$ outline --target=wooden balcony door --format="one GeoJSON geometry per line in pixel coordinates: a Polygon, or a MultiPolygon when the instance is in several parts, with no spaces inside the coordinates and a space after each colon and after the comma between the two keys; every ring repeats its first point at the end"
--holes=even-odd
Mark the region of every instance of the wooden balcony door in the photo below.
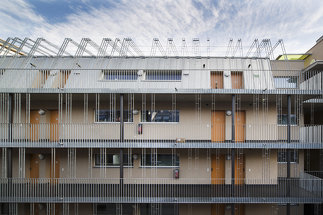
{"type": "Polygon", "coordinates": [[[241,72],[231,72],[232,90],[233,89],[243,89],[243,73],[241,72]]]}
{"type": "Polygon", "coordinates": [[[237,215],[245,215],[245,205],[243,204],[235,204],[235,209],[234,214],[237,215]]]}
{"type": "Polygon", "coordinates": [[[211,84],[211,88],[214,89],[223,89],[223,72],[211,72],[210,76],[211,84]]]}
{"type": "Polygon", "coordinates": [[[60,162],[57,156],[56,157],[55,159],[51,159],[50,162],[50,177],[51,179],[55,179],[60,177],[60,162]]]}
{"type": "Polygon", "coordinates": [[[235,114],[235,141],[238,142],[244,142],[245,140],[245,128],[246,120],[245,111],[237,111],[235,114]]]}
{"type": "Polygon", "coordinates": [[[224,142],[225,140],[225,111],[212,111],[211,122],[211,141],[214,142],[224,142]]]}
{"type": "Polygon", "coordinates": [[[39,116],[38,110],[33,110],[35,111],[30,111],[30,140],[33,141],[38,141],[39,137],[39,131],[38,131],[39,129],[40,115],[39,116]]]}
{"type": "Polygon", "coordinates": [[[50,141],[54,142],[58,142],[59,141],[58,124],[58,119],[59,119],[58,115],[58,111],[57,110],[54,110],[50,111],[50,141]]]}
{"type": "Polygon", "coordinates": [[[30,174],[29,178],[39,178],[39,164],[40,160],[38,154],[31,154],[30,157],[30,174]]]}
{"type": "Polygon", "coordinates": [[[245,174],[245,158],[243,154],[239,155],[236,155],[235,162],[235,185],[244,184],[245,174]]]}
{"type": "Polygon", "coordinates": [[[225,157],[222,153],[222,155],[212,155],[211,166],[211,180],[212,184],[224,184],[225,172],[225,157]]]}
{"type": "Polygon", "coordinates": [[[211,211],[211,215],[225,215],[225,204],[212,204],[211,211]]]}

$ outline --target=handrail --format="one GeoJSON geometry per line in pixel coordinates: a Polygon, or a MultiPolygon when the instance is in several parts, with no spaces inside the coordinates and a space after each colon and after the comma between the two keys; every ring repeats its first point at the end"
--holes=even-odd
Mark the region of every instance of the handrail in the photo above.
{"type": "Polygon", "coordinates": [[[58,179],[46,178],[33,179],[19,178],[8,179],[0,178],[0,200],[3,201],[59,201],[73,201],[77,202],[92,201],[98,198],[100,202],[121,201],[119,202],[136,201],[158,201],[162,200],[166,201],[186,202],[190,201],[199,202],[213,202],[233,198],[231,201],[240,201],[244,202],[253,201],[259,202],[276,201],[283,199],[290,201],[303,202],[322,201],[323,197],[323,193],[322,188],[323,184],[323,180],[319,179],[268,179],[264,185],[263,180],[255,179],[250,179],[241,182],[251,182],[247,184],[240,183],[235,186],[235,193],[231,192],[232,186],[229,184],[225,184],[225,179],[219,179],[215,180],[207,179],[180,179],[154,178],[124,179],[124,185],[119,185],[120,179],[96,178],[89,179],[85,178],[62,178],[58,179]],[[292,187],[289,197],[287,194],[287,187],[292,187]]]}

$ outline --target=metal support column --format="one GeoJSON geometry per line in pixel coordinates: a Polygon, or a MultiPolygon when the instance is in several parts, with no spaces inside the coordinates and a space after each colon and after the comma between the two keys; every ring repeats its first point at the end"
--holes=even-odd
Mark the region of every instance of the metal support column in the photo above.
{"type": "MultiPolygon", "coordinates": [[[[13,114],[13,110],[12,112],[13,107],[12,102],[13,104],[13,96],[10,92],[8,99],[8,142],[11,142],[12,140],[12,132],[13,114]]],[[[6,166],[8,182],[8,191],[9,195],[13,192],[11,191],[12,179],[12,148],[7,148],[7,166],[6,166]]],[[[4,214],[11,214],[11,210],[10,203],[6,204],[4,204],[4,206],[3,210],[4,214]]]]}
{"type": "MultiPolygon", "coordinates": [[[[233,147],[231,150],[231,185],[232,197],[235,196],[235,150],[233,147]]],[[[232,130],[232,141],[230,142],[234,143],[235,141],[235,95],[232,95],[232,130]]],[[[235,211],[235,204],[232,204],[231,209],[231,214],[234,215],[235,211]]]]}
{"type": "MultiPolygon", "coordinates": [[[[124,108],[123,101],[124,103],[124,95],[122,94],[120,94],[120,143],[123,143],[124,141],[124,108]]],[[[123,185],[124,175],[124,171],[123,166],[124,168],[123,155],[123,150],[121,147],[120,152],[119,158],[120,164],[120,185],[123,185]]]]}
{"type": "MultiPolygon", "coordinates": [[[[288,95],[287,98],[287,105],[288,113],[287,111],[288,116],[287,123],[287,143],[290,143],[291,141],[291,95],[288,95]]],[[[291,149],[287,149],[287,157],[286,155],[287,161],[287,197],[291,196],[290,195],[290,169],[291,153],[291,149]]],[[[290,215],[290,205],[288,202],[287,207],[287,215],[290,215]]]]}

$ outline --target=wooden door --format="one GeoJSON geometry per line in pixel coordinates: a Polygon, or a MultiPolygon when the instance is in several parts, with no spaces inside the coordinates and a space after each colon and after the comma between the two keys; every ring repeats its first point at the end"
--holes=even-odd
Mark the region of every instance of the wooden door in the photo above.
{"type": "Polygon", "coordinates": [[[30,178],[39,178],[39,160],[40,162],[38,155],[39,154],[31,154],[30,161],[30,178]]]}
{"type": "Polygon", "coordinates": [[[53,204],[53,205],[50,210],[50,214],[55,215],[60,215],[61,213],[61,204],[57,203],[53,204]]]}
{"type": "Polygon", "coordinates": [[[246,122],[245,111],[237,111],[235,114],[235,141],[238,142],[244,142],[245,140],[245,126],[246,122]]]}
{"type": "Polygon", "coordinates": [[[214,142],[224,142],[225,140],[225,111],[212,111],[211,133],[211,141],[214,142]]]}
{"type": "Polygon", "coordinates": [[[30,203],[29,214],[32,215],[39,215],[39,210],[40,204],[38,203],[30,203]]]}
{"type": "Polygon", "coordinates": [[[241,72],[231,72],[232,90],[233,89],[242,89],[243,87],[243,73],[241,72]]]}
{"type": "Polygon", "coordinates": [[[243,154],[239,154],[241,155],[236,155],[235,162],[235,184],[239,185],[240,184],[244,184],[245,174],[245,158],[243,154]]]}
{"type": "Polygon", "coordinates": [[[225,213],[225,204],[212,204],[211,211],[211,215],[224,215],[225,213]]]}
{"type": "Polygon", "coordinates": [[[235,204],[235,210],[234,214],[237,215],[244,215],[245,213],[245,205],[243,204],[235,204]]]}
{"type": "Polygon", "coordinates": [[[211,172],[211,180],[212,184],[224,184],[225,172],[225,156],[223,155],[212,155],[211,172]]]}
{"type": "Polygon", "coordinates": [[[214,89],[223,89],[223,72],[211,72],[211,88],[214,89]]]}
{"type": "Polygon", "coordinates": [[[39,111],[30,111],[30,140],[33,141],[38,141],[39,137],[38,134],[39,136],[38,132],[39,128],[40,116],[38,112],[39,111]]]}
{"type": "Polygon", "coordinates": [[[71,72],[71,70],[61,70],[60,73],[60,87],[63,88],[64,88],[71,72]]]}
{"type": "Polygon", "coordinates": [[[50,178],[54,179],[55,178],[59,178],[60,176],[60,163],[57,157],[56,158],[54,161],[51,159],[50,172],[50,178]]]}
{"type": "Polygon", "coordinates": [[[59,140],[58,127],[58,111],[56,110],[54,110],[50,112],[50,141],[57,142],[59,140]]]}

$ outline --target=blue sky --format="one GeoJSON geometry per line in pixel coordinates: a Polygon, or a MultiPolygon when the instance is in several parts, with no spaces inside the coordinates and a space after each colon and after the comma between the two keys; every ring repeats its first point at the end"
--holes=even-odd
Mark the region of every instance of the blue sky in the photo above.
{"type": "Polygon", "coordinates": [[[255,38],[270,38],[274,44],[280,37],[284,40],[287,52],[292,53],[301,53],[312,47],[317,39],[323,35],[323,0],[284,0],[247,0],[243,1],[235,0],[219,0],[215,1],[207,0],[125,0],[118,1],[86,0],[3,0],[0,6],[0,38],[5,39],[9,37],[28,37],[32,38],[43,37],[59,46],[66,36],[79,42],[82,37],[88,37],[100,44],[102,37],[116,38],[131,37],[141,46],[150,46],[153,38],[158,37],[164,44],[168,38],[174,38],[175,44],[180,45],[182,38],[190,41],[194,38],[200,38],[201,44],[205,44],[208,37],[213,45],[226,45],[230,38],[237,39],[241,38],[245,47],[249,46],[255,38]]]}

